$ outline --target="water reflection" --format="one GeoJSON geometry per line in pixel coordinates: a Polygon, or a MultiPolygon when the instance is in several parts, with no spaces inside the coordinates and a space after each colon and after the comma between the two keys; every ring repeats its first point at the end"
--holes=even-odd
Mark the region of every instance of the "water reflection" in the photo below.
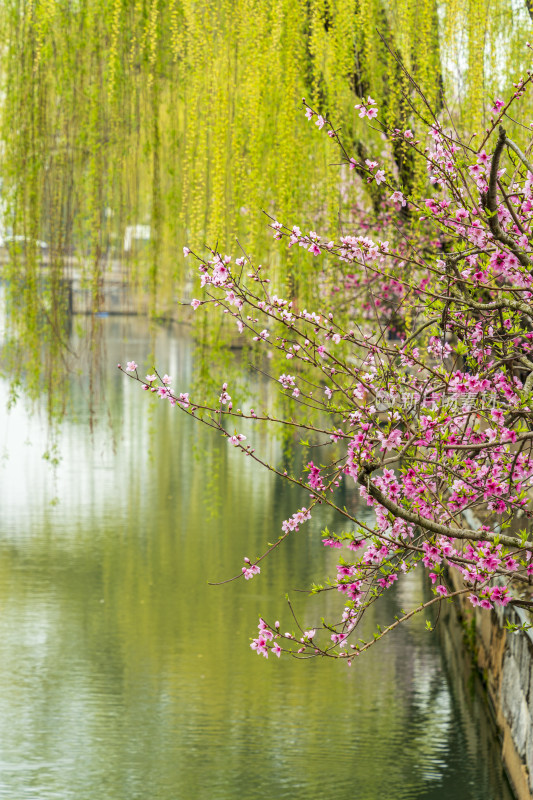
{"type": "MultiPolygon", "coordinates": [[[[115,370],[117,361],[150,351],[148,331],[136,320],[102,320],[106,336],[108,423],[89,429],[87,387],[81,379],[68,388],[71,405],[60,436],[61,461],[55,472],[40,456],[47,446],[47,425],[37,412],[31,417],[21,404],[3,418],[0,446],[4,454],[0,490],[0,799],[124,800],[194,800],[355,798],[505,800],[510,796],[501,776],[496,742],[482,733],[488,725],[480,697],[469,698],[457,687],[459,664],[446,661],[436,636],[426,634],[422,619],[387,639],[349,668],[336,663],[263,660],[247,648],[259,614],[275,620],[284,612],[284,592],[324,573],[333,556],[318,543],[316,522],[271,558],[257,580],[213,588],[206,582],[238,572],[244,555],[256,555],[303,498],[166,404],[150,404],[147,397],[115,370]],[[210,514],[216,495],[222,499],[221,514],[210,514]]],[[[191,344],[175,330],[159,332],[155,356],[185,392],[191,384],[191,344]]],[[[418,601],[425,591],[415,577],[403,582],[378,613],[390,615],[418,601]]],[[[304,619],[314,620],[316,602],[299,595],[293,598],[304,619]]],[[[263,439],[259,444],[275,453],[276,444],[263,439]]],[[[335,523],[324,510],[321,522],[335,523]]]]}

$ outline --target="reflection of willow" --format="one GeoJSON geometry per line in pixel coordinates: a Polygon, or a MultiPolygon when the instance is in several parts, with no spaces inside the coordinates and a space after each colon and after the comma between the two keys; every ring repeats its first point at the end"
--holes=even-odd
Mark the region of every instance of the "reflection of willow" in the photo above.
{"type": "MultiPolygon", "coordinates": [[[[80,500],[66,492],[60,508],[42,513],[38,492],[31,498],[33,512],[41,522],[23,542],[6,543],[0,561],[0,588],[9,601],[10,616],[3,615],[8,652],[18,653],[16,632],[24,631],[26,644],[37,626],[52,633],[32,646],[32,658],[40,659],[39,694],[47,692],[47,719],[38,701],[26,712],[35,728],[42,731],[50,717],[50,701],[64,710],[62,730],[79,731],[79,714],[96,726],[105,723],[107,749],[120,754],[133,730],[144,730],[147,754],[154,738],[160,748],[161,736],[175,744],[179,721],[199,719],[219,737],[222,723],[232,720],[226,736],[239,743],[248,742],[256,727],[249,720],[264,719],[268,707],[268,724],[261,727],[261,749],[280,748],[280,736],[298,737],[300,753],[311,743],[321,753],[325,734],[331,747],[344,754],[335,771],[336,788],[345,768],[351,789],[356,776],[371,796],[378,796],[383,778],[366,766],[390,753],[391,741],[400,742],[402,758],[390,766],[390,785],[410,785],[413,795],[426,784],[428,763],[439,769],[441,754],[452,737],[465,737],[451,713],[445,685],[438,684],[439,662],[420,619],[383,642],[380,654],[371,652],[348,672],[333,676],[327,663],[314,665],[313,673],[289,662],[272,664],[255,658],[245,643],[235,646],[235,636],[242,637],[259,602],[261,613],[273,613],[286,587],[306,587],[329,555],[319,541],[303,532],[261,577],[272,590],[272,605],[262,594],[265,584],[206,589],[205,578],[216,578],[244,555],[256,554],[294,507],[295,495],[261,469],[244,469],[232,449],[171,407],[154,399],[154,459],[149,459],[141,443],[147,440],[146,395],[132,391],[125,403],[123,376],[106,374],[108,396],[117,419],[127,405],[125,432],[109,472],[95,471],[94,505],[79,518],[80,500]],[[226,511],[219,520],[205,519],[214,491],[206,480],[214,449],[221,469],[213,483],[226,500],[226,511]],[[265,669],[269,669],[268,700],[256,688],[265,684],[265,669]],[[206,459],[191,459],[192,444],[197,444],[206,459]],[[76,717],[65,712],[74,692],[76,717]],[[116,696],[120,713],[109,713],[116,696]],[[45,601],[44,588],[52,590],[50,605],[45,601]],[[22,623],[13,626],[13,610],[22,623]],[[153,714],[153,703],[165,713],[153,714]],[[198,690],[199,674],[206,675],[198,690]]],[[[189,342],[172,358],[175,334],[168,329],[152,343],[147,323],[110,319],[100,321],[109,334],[106,351],[116,362],[127,340],[143,338],[141,350],[152,350],[185,390],[189,388],[189,342]]],[[[416,575],[408,598],[385,595],[382,607],[372,606],[365,621],[367,631],[421,595],[416,575]]],[[[91,447],[87,431],[78,425],[74,436],[65,435],[67,464],[88,464],[91,447]]],[[[17,693],[8,694],[10,710],[21,720],[17,693]]],[[[310,613],[306,596],[295,597],[301,617],[310,613]]],[[[98,763],[92,744],[85,752],[86,763],[98,763]]],[[[179,778],[188,774],[191,746],[179,778]]],[[[78,483],[74,470],[67,470],[67,480],[78,483]]],[[[332,591],[327,599],[338,606],[338,594],[332,591]]],[[[219,774],[228,767],[225,749],[219,774]]],[[[178,755],[164,760],[174,766],[178,755]]]]}
{"type": "MultiPolygon", "coordinates": [[[[4,42],[0,72],[4,80],[1,116],[3,233],[23,240],[25,251],[2,271],[12,303],[10,321],[21,346],[11,364],[21,364],[14,377],[35,391],[60,385],[66,362],[64,279],[79,271],[94,311],[100,308],[102,281],[112,267],[157,317],[176,316],[175,298],[189,294],[186,263],[175,257],[185,242],[198,249],[205,240],[235,254],[235,235],[303,302],[317,290],[312,259],[292,251],[286,263],[272,257],[261,208],[288,222],[338,229],[339,212],[353,204],[353,186],[338,179],[326,137],[316,137],[298,109],[302,96],[342,126],[343,136],[358,157],[380,155],[383,146],[377,134],[372,140],[352,110],[355,98],[369,93],[377,99],[387,126],[402,128],[412,123],[412,108],[402,97],[408,86],[393,54],[397,50],[434,105],[442,88],[454,106],[458,123],[474,128],[482,121],[484,98],[497,95],[499,83],[525,59],[521,47],[529,32],[528,8],[500,0],[489,5],[452,0],[338,1],[178,0],[131,4],[121,0],[91,0],[32,3],[9,0],[0,6],[0,25],[4,42]],[[44,267],[37,241],[48,245],[44,267]],[[139,233],[139,226],[149,226],[149,240],[139,233]],[[459,84],[462,92],[460,106],[454,97],[459,84]],[[48,347],[43,361],[41,345],[48,347]]],[[[423,179],[401,145],[392,145],[387,160],[406,186],[423,179]]],[[[380,196],[372,188],[371,205],[379,207],[380,196]]]]}

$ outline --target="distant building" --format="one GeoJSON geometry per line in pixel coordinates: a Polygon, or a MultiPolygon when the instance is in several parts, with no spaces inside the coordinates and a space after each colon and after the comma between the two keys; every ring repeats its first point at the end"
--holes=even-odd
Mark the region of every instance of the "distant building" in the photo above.
{"type": "Polygon", "coordinates": [[[134,240],[148,241],[151,237],[151,230],[150,225],[142,224],[135,225],[127,226],[125,230],[124,241],[124,252],[131,252],[132,248],[132,244],[134,240]]]}

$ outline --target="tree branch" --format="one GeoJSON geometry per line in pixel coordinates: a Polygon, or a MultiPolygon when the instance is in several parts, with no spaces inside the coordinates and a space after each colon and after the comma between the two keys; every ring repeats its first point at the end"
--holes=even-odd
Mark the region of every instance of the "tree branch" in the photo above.
{"type": "Polygon", "coordinates": [[[357,479],[359,484],[363,486],[374,499],[397,517],[434,533],[457,539],[476,541],[497,541],[509,547],[519,547],[533,552],[533,542],[523,542],[517,538],[501,534],[497,535],[488,531],[456,528],[452,528],[441,524],[405,509],[388,498],[370,481],[370,472],[378,467],[373,464],[362,470],[357,479]]]}
{"type": "Polygon", "coordinates": [[[507,139],[505,129],[500,125],[498,140],[493,154],[489,182],[488,191],[482,195],[483,204],[488,212],[487,214],[489,227],[494,237],[509,248],[521,264],[527,268],[531,268],[531,260],[517,247],[515,242],[501,227],[498,216],[498,200],[497,196],[498,176],[498,172],[501,155],[506,143],[511,146],[510,140],[507,139]]]}

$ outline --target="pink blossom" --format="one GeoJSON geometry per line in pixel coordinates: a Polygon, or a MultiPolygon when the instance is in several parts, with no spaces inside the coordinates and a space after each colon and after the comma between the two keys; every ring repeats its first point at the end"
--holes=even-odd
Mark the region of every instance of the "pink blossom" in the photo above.
{"type": "Polygon", "coordinates": [[[480,563],[482,567],[486,570],[490,572],[494,572],[500,564],[500,559],[496,555],[492,554],[488,554],[487,556],[481,559],[480,563]]]}
{"type": "Polygon", "coordinates": [[[503,425],[505,420],[505,416],[503,412],[499,409],[492,409],[490,413],[491,414],[491,418],[499,425],[503,425]]]}
{"type": "Polygon", "coordinates": [[[133,372],[137,370],[138,366],[135,361],[128,361],[127,364],[126,371],[131,372],[133,372]]]}
{"type": "Polygon", "coordinates": [[[362,118],[367,117],[371,119],[377,115],[378,109],[374,107],[376,103],[369,95],[366,102],[363,99],[362,103],[355,105],[355,109],[359,111],[359,117],[362,118]]]}
{"type": "Polygon", "coordinates": [[[314,465],[313,461],[310,461],[307,465],[309,472],[308,483],[313,489],[321,491],[325,488],[321,475],[321,471],[318,466],[314,465]]]}
{"type": "Polygon", "coordinates": [[[267,640],[264,636],[260,634],[257,638],[253,640],[250,646],[253,649],[260,655],[262,655],[266,658],[268,658],[268,653],[267,640]]]}
{"type": "Polygon", "coordinates": [[[300,511],[292,515],[290,519],[285,520],[282,524],[282,529],[284,533],[288,533],[291,531],[299,531],[299,526],[311,518],[311,513],[307,508],[303,507],[300,511]]]}
{"type": "Polygon", "coordinates": [[[279,376],[278,380],[282,385],[286,389],[295,386],[295,378],[290,375],[283,374],[279,376]]]}
{"type": "Polygon", "coordinates": [[[216,286],[223,286],[227,281],[229,277],[229,271],[225,265],[220,263],[215,266],[212,275],[212,283],[216,286]]]}
{"type": "Polygon", "coordinates": [[[377,582],[383,588],[389,588],[397,579],[397,575],[398,574],[394,573],[389,575],[384,578],[379,578],[377,582]]]}
{"type": "Polygon", "coordinates": [[[255,341],[262,341],[260,340],[266,341],[269,336],[269,331],[265,329],[260,332],[258,336],[253,337],[254,342],[255,341]]]}
{"type": "Polygon", "coordinates": [[[391,431],[386,438],[381,432],[378,432],[378,437],[381,442],[381,450],[389,451],[395,448],[400,446],[402,439],[400,430],[396,429],[391,431]]]}
{"type": "Polygon", "coordinates": [[[405,198],[402,193],[402,192],[399,191],[395,191],[391,196],[390,198],[393,202],[401,204],[402,207],[406,206],[406,202],[405,198]]]}
{"type": "Polygon", "coordinates": [[[359,540],[350,540],[348,543],[348,548],[352,551],[356,551],[367,544],[365,539],[361,539],[359,540]]]}
{"type": "Polygon", "coordinates": [[[490,597],[493,602],[497,605],[504,606],[510,602],[511,598],[508,591],[507,587],[495,586],[491,591],[490,597]]]}
{"type": "Polygon", "coordinates": [[[248,567],[243,567],[242,570],[245,580],[249,580],[253,578],[255,574],[260,574],[261,570],[256,564],[252,564],[248,567]]]}
{"type": "MultiPolygon", "coordinates": [[[[267,639],[271,640],[275,637],[273,632],[262,618],[259,618],[258,628],[261,634],[264,635],[267,639]]],[[[249,564],[249,559],[243,559],[249,564]]]]}
{"type": "Polygon", "coordinates": [[[236,434],[228,438],[229,443],[235,446],[238,446],[242,441],[246,440],[247,437],[242,434],[236,434]]]}

